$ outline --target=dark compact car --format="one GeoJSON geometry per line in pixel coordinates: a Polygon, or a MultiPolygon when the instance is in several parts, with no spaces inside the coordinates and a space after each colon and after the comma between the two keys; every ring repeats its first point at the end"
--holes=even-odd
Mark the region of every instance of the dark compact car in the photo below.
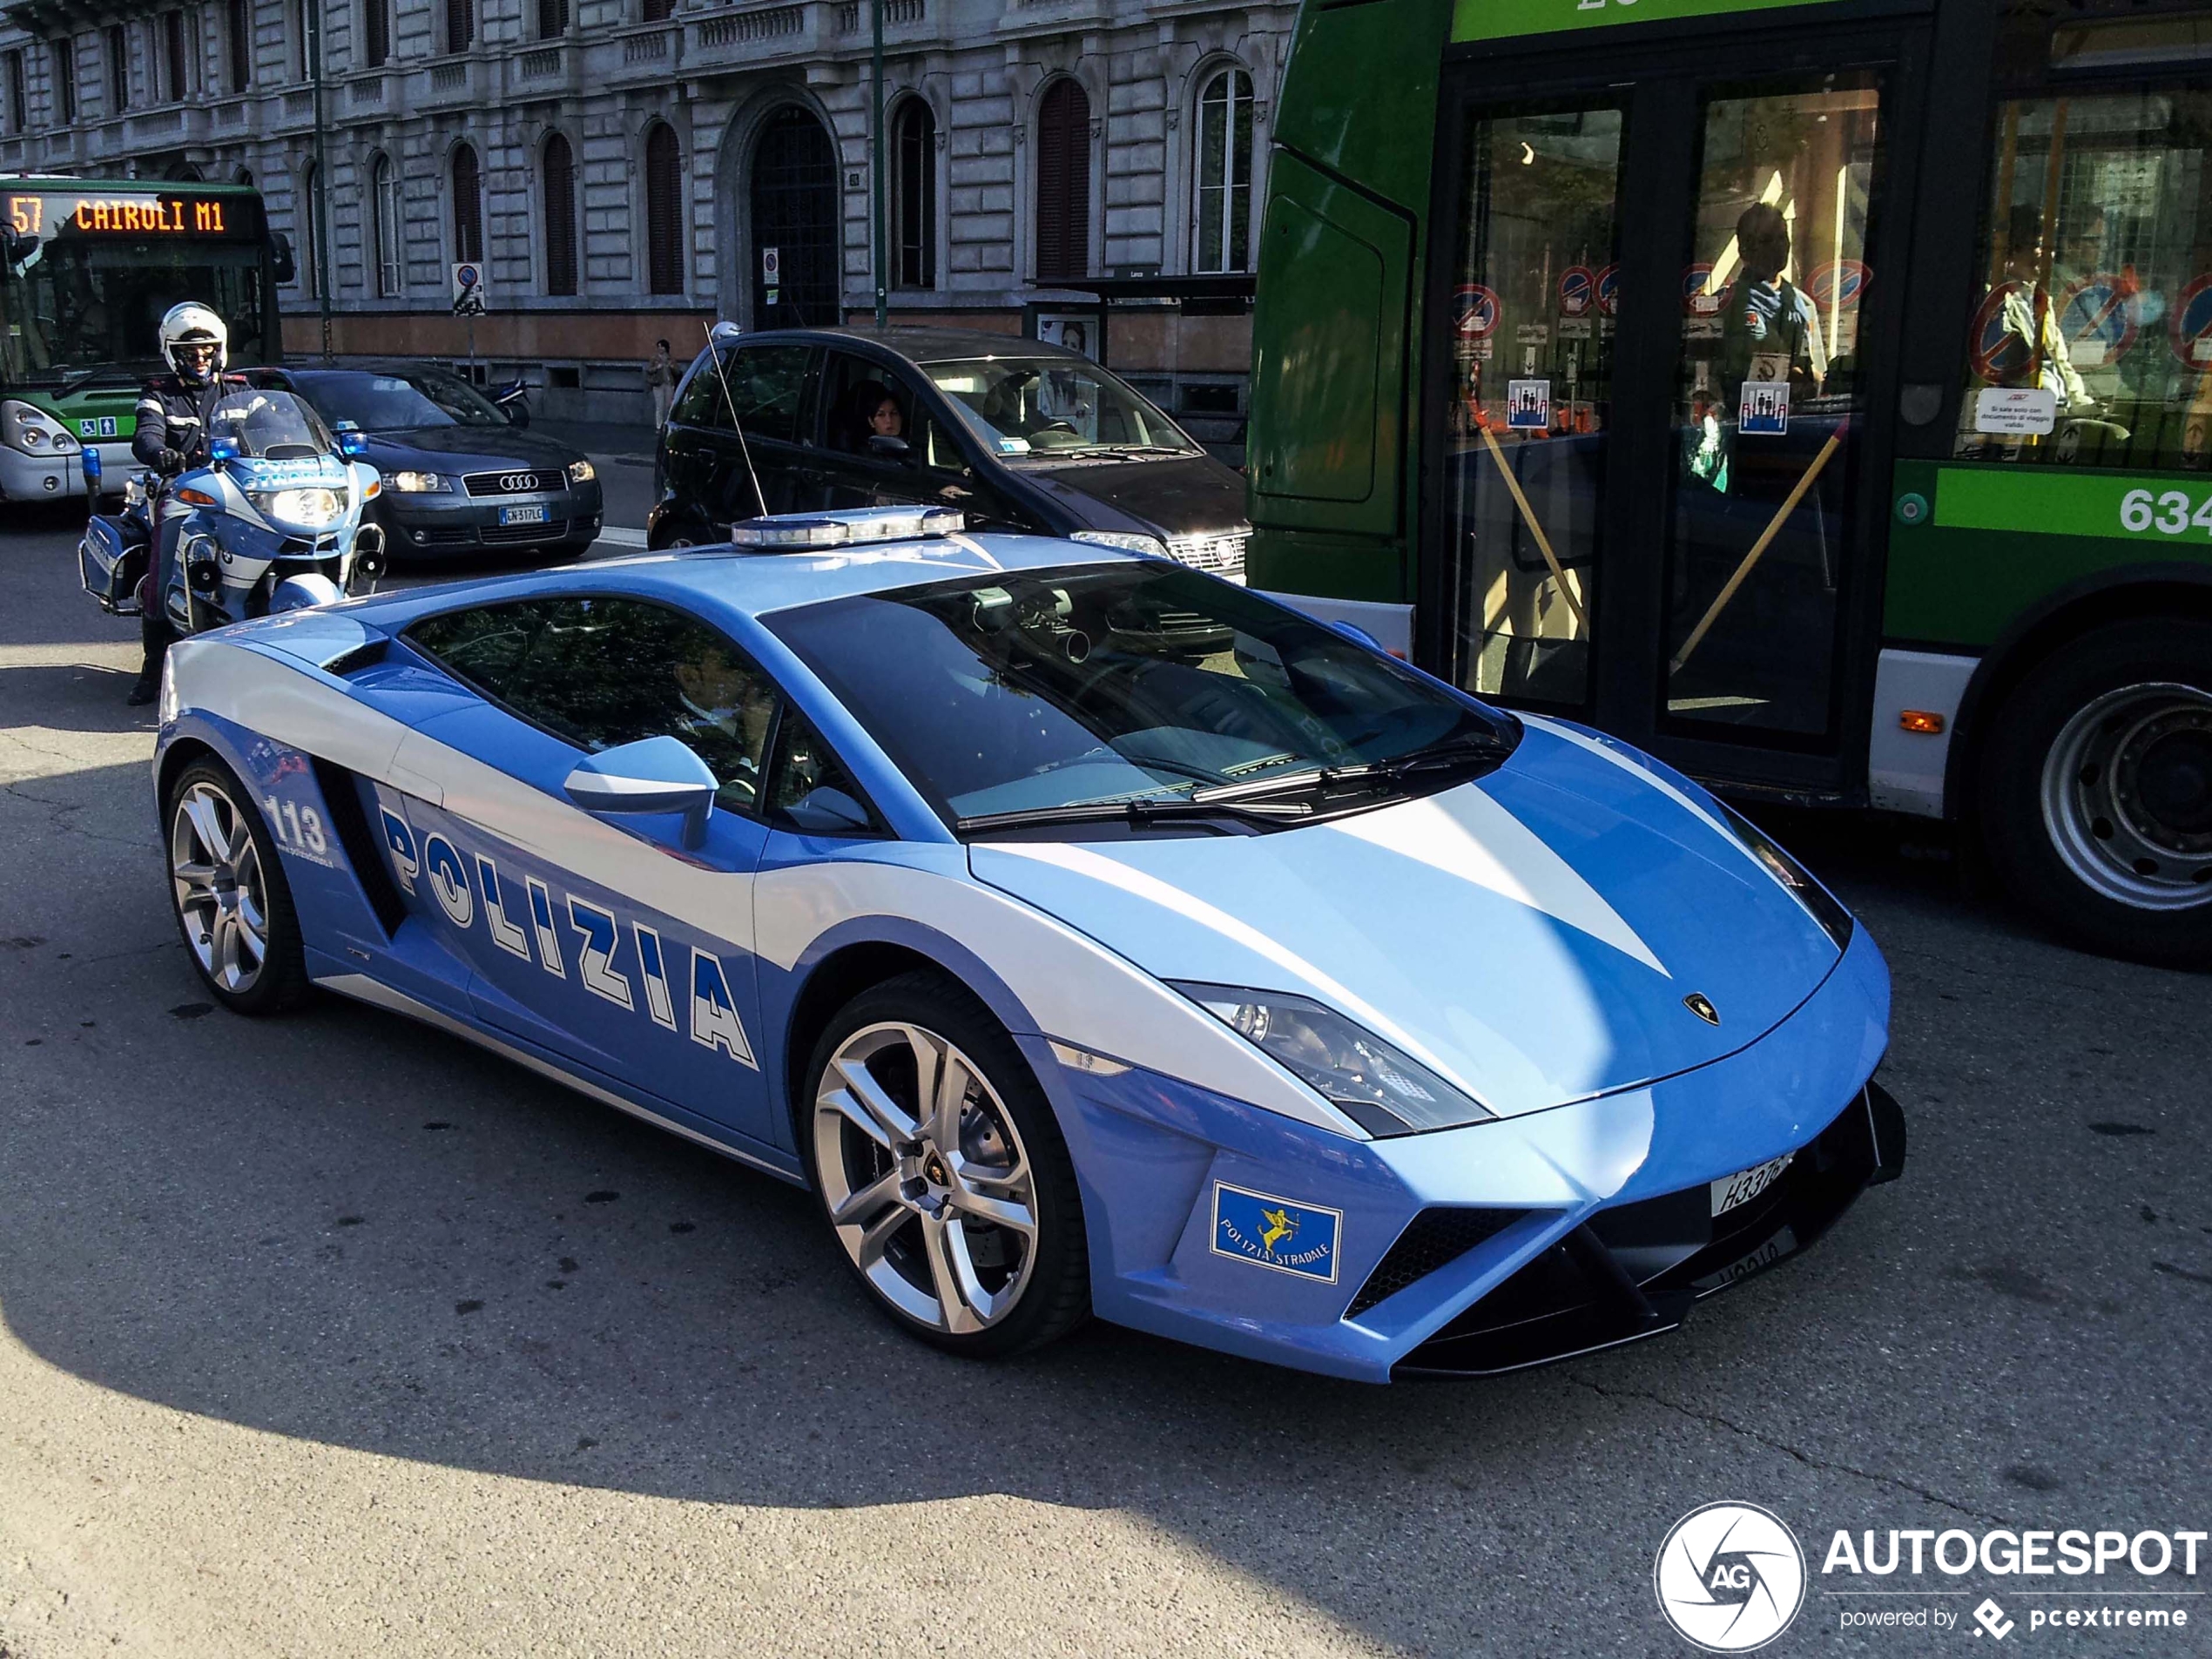
{"type": "Polygon", "coordinates": [[[414,364],[253,370],[256,382],[296,389],[330,424],[352,421],[368,439],[362,458],[379,470],[384,485],[375,508],[394,559],[420,559],[512,550],[567,557],[581,554],[598,536],[603,517],[602,490],[591,462],[573,448],[524,428],[528,416],[519,402],[502,406],[454,374],[414,364]]]}
{"type": "Polygon", "coordinates": [[[1241,581],[1249,525],[1243,476],[1211,456],[1149,401],[1109,371],[1074,351],[1025,340],[948,328],[895,328],[884,331],[783,330],[739,335],[720,330],[683,380],[657,456],[657,503],[648,517],[648,545],[661,548],[726,541],[731,523],[756,515],[916,503],[956,507],[976,529],[1037,532],[1171,555],[1190,564],[1241,581]]]}

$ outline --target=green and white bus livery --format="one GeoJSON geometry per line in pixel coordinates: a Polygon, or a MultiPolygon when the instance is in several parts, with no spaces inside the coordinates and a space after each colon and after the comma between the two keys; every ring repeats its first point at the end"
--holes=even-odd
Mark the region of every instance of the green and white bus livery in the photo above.
{"type": "Polygon", "coordinates": [[[0,179],[0,497],[10,503],[84,495],[81,447],[98,446],[111,480],[126,476],[138,390],[145,379],[161,371],[155,339],[160,316],[174,303],[193,298],[215,308],[229,323],[231,364],[248,367],[280,359],[275,287],[290,275],[289,248],[267,231],[258,192],[246,185],[24,177],[0,179]]]}
{"type": "Polygon", "coordinates": [[[1947,818],[2018,896],[2078,943],[2155,961],[2212,961],[2212,10],[2086,0],[1307,0],[1278,108],[1258,278],[1251,436],[1252,584],[1346,620],[1486,698],[1592,722],[1729,791],[1947,818]]]}

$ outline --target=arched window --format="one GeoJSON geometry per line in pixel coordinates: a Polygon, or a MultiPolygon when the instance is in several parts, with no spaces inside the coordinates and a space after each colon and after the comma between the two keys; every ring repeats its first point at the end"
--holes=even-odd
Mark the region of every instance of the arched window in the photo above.
{"type": "Polygon", "coordinates": [[[543,219],[546,252],[545,291],[550,296],[574,296],[577,292],[577,248],[575,169],[572,149],[564,137],[556,132],[547,140],[543,155],[543,219]]]}
{"type": "Polygon", "coordinates": [[[685,226],[683,165],[678,141],[672,127],[660,121],[649,128],[644,146],[644,172],[648,290],[653,295],[678,295],[685,292],[685,226]]]}
{"type": "Polygon", "coordinates": [[[446,51],[455,53],[467,51],[473,45],[475,33],[475,10],[474,0],[444,0],[446,51]]]}
{"type": "Polygon", "coordinates": [[[1076,80],[1063,77],[1049,84],[1040,102],[1036,132],[1035,270],[1039,280],[1085,276],[1089,265],[1089,108],[1087,96],[1076,80]]]}
{"type": "Polygon", "coordinates": [[[1193,199],[1194,218],[1191,269],[1201,273],[1242,272],[1249,266],[1251,192],[1253,96],[1251,76],[1243,69],[1225,68],[1208,79],[1199,98],[1193,199]]]}
{"type": "Polygon", "coordinates": [[[372,210],[371,222],[376,293],[382,297],[398,297],[405,292],[405,273],[401,186],[398,171],[388,156],[379,155],[373,161],[371,175],[372,210]]]}
{"type": "Polygon", "coordinates": [[[894,287],[925,291],[935,287],[936,200],[935,123],[930,105],[920,97],[910,97],[899,106],[893,124],[893,192],[891,205],[891,239],[894,254],[894,287]]]}
{"type": "Polygon", "coordinates": [[[471,145],[464,142],[455,147],[451,162],[454,259],[457,261],[481,262],[482,258],[481,172],[477,155],[471,145]]]}

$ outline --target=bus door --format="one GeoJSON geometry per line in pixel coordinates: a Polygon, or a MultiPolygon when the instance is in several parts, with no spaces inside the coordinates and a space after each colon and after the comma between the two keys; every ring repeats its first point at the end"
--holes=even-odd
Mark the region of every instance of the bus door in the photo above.
{"type": "Polygon", "coordinates": [[[1865,700],[1878,614],[1881,496],[1896,369],[1884,311],[1885,262],[1900,258],[1900,129],[1918,61],[1914,30],[1743,25],[1790,9],[1735,18],[1728,33],[1621,49],[1586,32],[1569,55],[1494,42],[1460,66],[1442,125],[1433,287],[1421,650],[1478,695],[1593,721],[1703,776],[1824,795],[1851,786],[1847,755],[1864,753],[1865,700]]]}

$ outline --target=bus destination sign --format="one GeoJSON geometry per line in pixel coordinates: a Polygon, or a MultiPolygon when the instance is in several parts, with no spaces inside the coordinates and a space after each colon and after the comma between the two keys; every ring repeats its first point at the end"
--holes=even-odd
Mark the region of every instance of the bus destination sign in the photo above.
{"type": "Polygon", "coordinates": [[[1452,38],[1454,43],[1510,38],[1635,23],[1713,17],[1819,3],[1816,0],[1455,0],[1452,38]]]}
{"type": "Polygon", "coordinates": [[[49,192],[10,194],[6,199],[4,221],[18,236],[42,238],[59,235],[205,238],[231,237],[252,233],[245,225],[235,223],[237,203],[230,199],[168,196],[150,192],[49,192]]]}

